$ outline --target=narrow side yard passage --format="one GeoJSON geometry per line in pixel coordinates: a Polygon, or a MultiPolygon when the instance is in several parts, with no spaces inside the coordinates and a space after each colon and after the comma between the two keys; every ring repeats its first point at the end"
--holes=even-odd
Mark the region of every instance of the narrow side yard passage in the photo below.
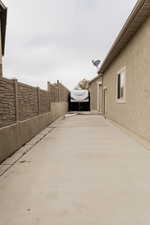
{"type": "Polygon", "coordinates": [[[25,156],[19,161],[6,173],[0,179],[0,225],[150,225],[150,152],[132,138],[115,127],[98,115],[76,115],[57,122],[55,128],[25,156]]]}

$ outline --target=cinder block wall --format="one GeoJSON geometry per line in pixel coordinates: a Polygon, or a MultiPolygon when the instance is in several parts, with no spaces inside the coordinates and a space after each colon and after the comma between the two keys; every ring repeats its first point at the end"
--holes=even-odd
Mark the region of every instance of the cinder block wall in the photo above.
{"type": "Polygon", "coordinates": [[[11,124],[15,123],[16,119],[16,106],[15,89],[15,84],[13,80],[3,79],[5,78],[0,78],[0,127],[3,127],[8,125],[11,124]]]}
{"type": "Polygon", "coordinates": [[[48,83],[48,91],[37,88],[21,83],[16,80],[11,80],[4,78],[0,78],[0,163],[16,151],[22,146],[30,140],[43,129],[59,117],[64,115],[68,110],[68,98],[69,92],[67,88],[60,83],[54,84],[48,83]]]}
{"type": "MultiPolygon", "coordinates": [[[[19,120],[22,121],[38,115],[39,113],[40,115],[39,107],[42,103],[43,102],[39,102],[38,97],[39,99],[40,91],[38,91],[38,88],[34,88],[30,86],[20,83],[18,83],[17,86],[17,92],[18,108],[19,120]]],[[[47,111],[48,113],[48,110],[47,111]]]]}

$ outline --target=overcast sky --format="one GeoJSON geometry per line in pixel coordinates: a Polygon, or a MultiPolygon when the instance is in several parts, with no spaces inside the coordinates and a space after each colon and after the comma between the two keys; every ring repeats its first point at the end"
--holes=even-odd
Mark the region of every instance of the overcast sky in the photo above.
{"type": "Polygon", "coordinates": [[[137,0],[52,0],[2,0],[8,8],[7,35],[6,44],[6,49],[4,63],[4,75],[10,78],[14,77],[23,82],[44,88],[46,87],[47,81],[54,82],[58,79],[65,84],[68,88],[72,89],[82,78],[91,79],[96,75],[96,68],[92,65],[91,60],[97,58],[103,60],[108,52],[117,35],[135,4],[137,0]]]}

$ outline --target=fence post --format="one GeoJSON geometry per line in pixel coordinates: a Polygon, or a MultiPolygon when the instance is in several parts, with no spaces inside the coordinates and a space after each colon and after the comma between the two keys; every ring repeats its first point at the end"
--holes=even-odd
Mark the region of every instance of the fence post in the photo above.
{"type": "Polygon", "coordinates": [[[17,79],[13,79],[14,84],[15,96],[15,102],[16,116],[16,122],[20,121],[19,120],[19,108],[18,95],[18,83],[17,79]]]}
{"type": "Polygon", "coordinates": [[[51,89],[50,82],[47,83],[48,87],[48,91],[49,101],[49,110],[51,113],[51,89]]]}
{"type": "Polygon", "coordinates": [[[57,80],[57,84],[58,92],[58,102],[60,102],[60,85],[59,80],[57,80]]]}
{"type": "Polygon", "coordinates": [[[40,113],[40,89],[41,88],[37,87],[37,93],[38,105],[38,116],[40,113]]]}

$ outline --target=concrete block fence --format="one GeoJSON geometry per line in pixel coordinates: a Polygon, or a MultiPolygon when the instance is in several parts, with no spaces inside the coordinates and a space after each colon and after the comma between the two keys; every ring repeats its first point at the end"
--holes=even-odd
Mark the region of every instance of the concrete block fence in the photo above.
{"type": "Polygon", "coordinates": [[[48,81],[48,90],[42,90],[38,88],[22,83],[18,82],[17,80],[13,79],[0,78],[0,163],[16,151],[22,146],[30,140],[43,129],[58,118],[64,115],[68,110],[68,100],[69,90],[62,84],[58,82],[56,84],[52,84],[48,81]]]}

